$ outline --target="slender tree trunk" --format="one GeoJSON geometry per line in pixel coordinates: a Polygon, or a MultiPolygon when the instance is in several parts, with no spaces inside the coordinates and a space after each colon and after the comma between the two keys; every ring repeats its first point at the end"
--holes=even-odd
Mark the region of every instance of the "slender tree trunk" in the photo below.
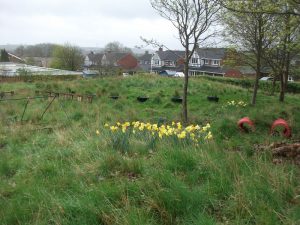
{"type": "Polygon", "coordinates": [[[285,74],[284,76],[283,72],[280,76],[280,92],[279,101],[282,102],[284,101],[284,95],[285,91],[284,78],[285,74]]]}
{"type": "Polygon", "coordinates": [[[284,102],[286,89],[287,89],[288,80],[290,64],[290,55],[289,50],[287,50],[285,64],[285,69],[282,79],[280,95],[279,101],[282,102],[284,102]]]}
{"type": "Polygon", "coordinates": [[[260,71],[258,71],[256,75],[255,81],[253,94],[251,104],[254,105],[256,104],[257,90],[258,92],[259,85],[260,71]]]}
{"type": "Polygon", "coordinates": [[[262,52],[258,51],[257,61],[256,70],[256,76],[255,81],[253,94],[251,104],[254,105],[256,104],[257,92],[258,92],[259,84],[259,80],[261,76],[261,53],[262,52]]]}
{"type": "Polygon", "coordinates": [[[185,53],[184,71],[184,79],[183,96],[182,106],[183,114],[183,121],[184,125],[187,125],[188,121],[188,117],[187,100],[188,82],[189,77],[188,76],[189,67],[188,52],[188,48],[185,53]]]}
{"type": "Polygon", "coordinates": [[[271,95],[273,96],[275,92],[276,81],[277,75],[274,75],[274,78],[272,82],[272,86],[271,95]]]}
{"type": "Polygon", "coordinates": [[[261,76],[261,67],[262,53],[263,55],[262,48],[263,37],[262,24],[262,18],[261,15],[258,21],[258,30],[256,36],[257,34],[257,49],[256,47],[257,53],[256,71],[256,76],[255,81],[253,94],[251,104],[254,105],[256,104],[257,92],[258,92],[259,84],[259,80],[261,76]]]}
{"type": "Polygon", "coordinates": [[[290,48],[289,44],[291,43],[291,38],[290,31],[291,33],[290,20],[290,15],[286,15],[286,34],[284,42],[285,42],[284,45],[285,58],[284,62],[285,68],[283,75],[281,79],[281,84],[279,101],[282,102],[284,102],[286,89],[287,89],[287,85],[289,73],[290,61],[290,52],[289,48],[290,48]]]}

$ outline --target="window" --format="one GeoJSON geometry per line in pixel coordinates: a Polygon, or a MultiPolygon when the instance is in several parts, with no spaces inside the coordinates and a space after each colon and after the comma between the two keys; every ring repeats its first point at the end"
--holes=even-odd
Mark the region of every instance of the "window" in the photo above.
{"type": "Polygon", "coordinates": [[[205,65],[208,65],[209,64],[209,60],[207,59],[205,59],[204,62],[205,65]]]}
{"type": "Polygon", "coordinates": [[[213,65],[219,65],[220,63],[220,61],[218,60],[213,60],[212,66],[213,65]]]}
{"type": "Polygon", "coordinates": [[[173,61],[167,60],[164,62],[165,66],[173,66],[174,65],[173,61]]]}
{"type": "Polygon", "coordinates": [[[198,64],[198,58],[192,58],[191,63],[194,64],[198,64]]]}
{"type": "Polygon", "coordinates": [[[159,66],[160,65],[160,61],[158,60],[154,60],[154,65],[159,66]]]}

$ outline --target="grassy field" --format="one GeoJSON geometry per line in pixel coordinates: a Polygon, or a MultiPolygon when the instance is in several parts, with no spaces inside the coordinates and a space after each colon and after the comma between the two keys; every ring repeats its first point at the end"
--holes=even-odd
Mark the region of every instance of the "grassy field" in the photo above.
{"type": "Polygon", "coordinates": [[[124,134],[121,130],[111,131],[110,126],[120,123],[137,121],[159,125],[177,123],[181,117],[181,105],[170,100],[176,91],[181,93],[182,79],[163,78],[152,76],[137,76],[128,78],[111,78],[65,81],[54,81],[25,83],[1,84],[0,91],[15,91],[15,98],[34,96],[36,91],[74,92],[78,94],[96,94],[93,104],[57,98],[40,121],[41,115],[51,100],[44,99],[30,100],[22,122],[20,120],[27,101],[0,101],[0,225],[26,224],[30,225],[63,224],[75,225],[114,224],[142,225],[159,224],[170,225],[189,224],[193,225],[232,224],[240,225],[247,224],[269,225],[282,224],[295,225],[300,224],[300,167],[289,162],[275,165],[269,148],[270,144],[283,142],[292,143],[300,140],[300,95],[287,95],[286,102],[278,103],[278,96],[271,96],[263,92],[259,92],[256,108],[249,105],[244,107],[227,105],[228,101],[242,102],[248,103],[251,98],[251,90],[200,78],[190,79],[188,99],[190,124],[204,126],[209,123],[213,138],[206,141],[202,136],[196,145],[190,137],[181,139],[175,136],[159,138],[157,134],[153,136],[138,130],[135,135],[130,128],[124,134]],[[293,135],[291,139],[285,139],[279,134],[271,136],[269,133],[272,122],[279,117],[287,120],[292,127],[293,135]],[[242,133],[237,129],[237,121],[246,115],[255,122],[256,128],[254,132],[242,133]],[[216,95],[221,98],[218,103],[206,101],[209,95],[216,95]],[[137,101],[136,96],[150,96],[149,100],[143,103],[137,101]],[[120,95],[118,100],[110,99],[109,95],[120,95]]]}

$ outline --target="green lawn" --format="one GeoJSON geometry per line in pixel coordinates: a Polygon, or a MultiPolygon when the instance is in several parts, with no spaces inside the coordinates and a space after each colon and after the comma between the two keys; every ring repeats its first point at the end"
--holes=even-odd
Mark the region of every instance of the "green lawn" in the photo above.
{"type": "Polygon", "coordinates": [[[74,92],[78,94],[96,94],[93,104],[56,98],[42,120],[38,120],[50,101],[46,99],[30,100],[22,122],[20,122],[26,101],[0,101],[0,224],[6,225],[21,224],[36,225],[57,224],[81,225],[90,224],[126,224],[130,225],[155,224],[186,224],[199,225],[222,224],[239,225],[248,224],[269,225],[282,224],[295,225],[300,224],[300,179],[299,166],[287,162],[279,165],[273,165],[271,151],[260,149],[275,142],[283,142],[292,143],[300,140],[300,95],[287,95],[285,103],[278,103],[278,96],[272,96],[264,92],[259,92],[256,106],[237,107],[227,105],[228,101],[243,101],[247,103],[251,100],[251,90],[216,81],[199,78],[190,79],[188,100],[190,124],[202,126],[210,123],[213,139],[209,140],[200,139],[198,146],[187,139],[179,139],[175,137],[151,138],[151,135],[114,132],[103,125],[137,121],[154,124],[170,124],[181,120],[181,105],[170,100],[176,91],[182,92],[182,79],[163,78],[152,76],[138,76],[126,78],[80,79],[71,81],[55,81],[7,84],[1,84],[0,91],[16,91],[14,98],[34,96],[36,91],[74,92]],[[285,118],[292,127],[293,135],[288,141],[279,135],[269,136],[271,123],[278,118],[285,118]],[[237,121],[246,115],[255,122],[256,127],[255,132],[241,133],[237,127],[237,121]],[[221,98],[218,103],[206,101],[208,95],[216,95],[221,98]],[[149,100],[143,103],[137,101],[136,96],[150,96],[149,100]],[[117,93],[120,97],[117,101],[108,97],[117,93]]]}

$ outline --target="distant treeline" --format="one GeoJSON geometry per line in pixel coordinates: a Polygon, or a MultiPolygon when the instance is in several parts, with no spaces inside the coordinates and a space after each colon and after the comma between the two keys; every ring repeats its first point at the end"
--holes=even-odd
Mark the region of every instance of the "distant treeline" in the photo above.
{"type": "Polygon", "coordinates": [[[22,45],[16,48],[15,52],[14,52],[17,56],[22,57],[51,57],[53,54],[54,49],[59,45],[47,43],[43,43],[43,44],[32,45],[24,46],[22,45]]]}

